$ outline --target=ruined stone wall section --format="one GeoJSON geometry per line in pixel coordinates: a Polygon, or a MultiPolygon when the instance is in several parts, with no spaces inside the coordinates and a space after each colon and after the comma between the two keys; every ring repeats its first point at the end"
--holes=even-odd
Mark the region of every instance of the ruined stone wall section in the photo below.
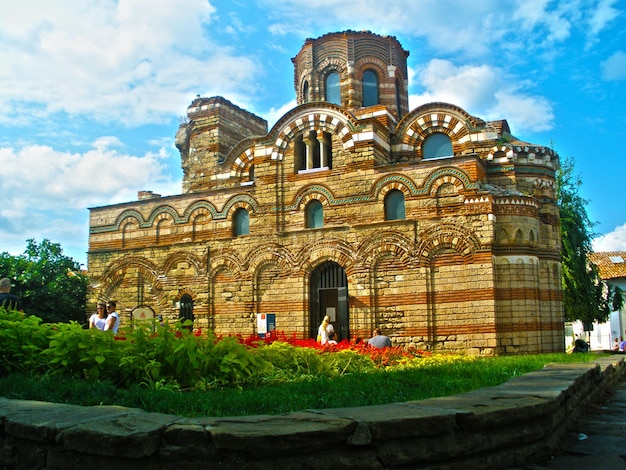
{"type": "Polygon", "coordinates": [[[196,193],[221,187],[220,182],[223,178],[224,173],[230,171],[219,166],[226,158],[235,145],[244,139],[256,136],[264,136],[267,132],[267,122],[263,119],[234,105],[222,97],[198,98],[189,106],[187,113],[189,121],[186,125],[187,139],[187,151],[182,150],[180,146],[183,175],[183,193],[196,193]]]}

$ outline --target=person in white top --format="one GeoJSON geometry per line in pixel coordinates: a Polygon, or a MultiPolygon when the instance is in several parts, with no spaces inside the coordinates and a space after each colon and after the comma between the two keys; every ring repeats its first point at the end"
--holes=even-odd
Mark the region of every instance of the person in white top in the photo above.
{"type": "Polygon", "coordinates": [[[329,338],[328,337],[330,332],[334,333],[334,327],[330,322],[330,318],[327,314],[324,318],[318,329],[318,341],[323,345],[327,343],[329,338]]]}
{"type": "Polygon", "coordinates": [[[120,322],[118,313],[116,311],[116,301],[109,301],[106,306],[108,314],[106,319],[106,323],[104,331],[112,331],[115,335],[118,331],[119,325],[120,322]]]}
{"type": "Polygon", "coordinates": [[[90,329],[94,328],[99,330],[104,331],[106,323],[107,316],[106,311],[106,307],[104,302],[98,302],[97,307],[97,313],[92,314],[89,319],[89,327],[90,329]]]}

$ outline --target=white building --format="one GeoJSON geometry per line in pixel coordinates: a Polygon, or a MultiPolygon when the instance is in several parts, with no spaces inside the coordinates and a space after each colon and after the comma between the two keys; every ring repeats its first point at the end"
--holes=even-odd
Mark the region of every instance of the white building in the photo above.
{"type": "MultiPolygon", "coordinates": [[[[626,306],[619,311],[612,312],[608,321],[602,324],[596,323],[593,324],[593,331],[585,332],[581,322],[574,322],[568,336],[568,329],[566,326],[566,342],[568,346],[571,343],[572,335],[578,335],[589,340],[590,344],[592,350],[613,350],[615,338],[619,339],[622,336],[626,337],[626,306]]],[[[618,287],[626,293],[626,252],[623,251],[619,252],[599,252],[590,254],[590,259],[599,269],[601,278],[613,287],[618,287]]]]}

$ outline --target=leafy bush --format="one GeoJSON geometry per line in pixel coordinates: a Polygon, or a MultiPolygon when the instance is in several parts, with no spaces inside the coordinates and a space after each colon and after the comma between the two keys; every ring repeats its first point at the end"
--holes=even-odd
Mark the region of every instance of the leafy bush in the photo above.
{"type": "Polygon", "coordinates": [[[414,349],[392,348],[378,349],[348,342],[322,346],[311,340],[303,340],[277,332],[267,338],[232,336],[218,338],[200,331],[191,333],[181,324],[151,327],[140,326],[124,329],[117,335],[97,330],[86,330],[76,323],[45,324],[35,317],[25,317],[17,312],[0,312],[0,393],[8,397],[73,403],[85,405],[114,404],[188,416],[206,415],[219,416],[287,412],[305,409],[344,406],[363,406],[447,395],[504,382],[510,378],[542,367],[546,362],[591,360],[595,355],[568,355],[564,354],[483,358],[427,353],[414,349]]]}
{"type": "Polygon", "coordinates": [[[192,389],[205,390],[223,387],[235,387],[306,380],[313,377],[333,378],[349,374],[369,372],[381,367],[398,364],[411,358],[424,356],[423,352],[398,348],[375,349],[363,344],[344,342],[337,345],[322,346],[311,340],[302,340],[276,332],[262,340],[257,337],[228,336],[219,338],[198,330],[192,334],[183,323],[153,327],[144,325],[123,329],[116,335],[94,329],[85,330],[77,322],[48,324],[42,324],[38,318],[6,313],[2,318],[0,337],[7,346],[1,352],[2,365],[0,371],[5,375],[13,372],[42,373],[92,380],[108,380],[120,387],[130,387],[137,384],[150,388],[192,389]]]}
{"type": "Polygon", "coordinates": [[[72,322],[68,324],[64,323],[52,324],[48,348],[43,350],[43,357],[49,359],[47,363],[52,371],[74,377],[84,377],[88,379],[109,378],[114,378],[118,371],[120,362],[124,354],[123,348],[125,344],[119,344],[113,335],[94,329],[85,330],[78,323],[72,322]]]}
{"type": "Polygon", "coordinates": [[[9,312],[0,308],[0,377],[15,371],[39,373],[46,371],[45,362],[41,360],[40,354],[48,346],[49,329],[46,325],[42,325],[40,319],[36,317],[26,317],[20,312],[9,312]]]}

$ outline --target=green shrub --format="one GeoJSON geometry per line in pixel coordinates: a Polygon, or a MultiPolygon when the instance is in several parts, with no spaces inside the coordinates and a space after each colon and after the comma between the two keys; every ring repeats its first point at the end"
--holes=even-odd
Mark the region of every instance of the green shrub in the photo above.
{"type": "Polygon", "coordinates": [[[49,347],[42,352],[48,359],[48,365],[53,372],[79,378],[83,377],[89,379],[110,378],[114,379],[118,373],[120,360],[124,353],[125,344],[116,341],[112,334],[95,329],[84,330],[77,322],[51,324],[52,333],[50,336],[49,347]]]}
{"type": "Polygon", "coordinates": [[[76,323],[44,324],[37,318],[4,312],[0,314],[0,375],[6,378],[16,374],[60,383],[58,390],[70,390],[65,384],[75,379],[110,387],[119,391],[110,399],[119,404],[132,403],[150,410],[176,413],[247,414],[272,410],[280,412],[311,407],[366,405],[443,395],[499,383],[553,360],[584,360],[586,355],[523,356],[484,358],[425,353],[414,349],[394,348],[379,349],[347,343],[331,347],[323,347],[310,340],[297,340],[278,335],[270,341],[230,336],[221,338],[198,331],[191,333],[184,324],[157,326],[155,331],[149,324],[121,329],[118,335],[97,330],[86,330],[76,323]],[[154,394],[159,394],[161,408],[154,409],[154,394]],[[238,397],[239,403],[231,406],[232,397],[238,397]]]}
{"type": "Polygon", "coordinates": [[[21,312],[10,312],[0,309],[0,376],[19,371],[33,373],[43,373],[46,369],[46,360],[40,356],[48,346],[50,330],[49,326],[41,324],[41,320],[33,316],[25,317],[21,312]]]}

